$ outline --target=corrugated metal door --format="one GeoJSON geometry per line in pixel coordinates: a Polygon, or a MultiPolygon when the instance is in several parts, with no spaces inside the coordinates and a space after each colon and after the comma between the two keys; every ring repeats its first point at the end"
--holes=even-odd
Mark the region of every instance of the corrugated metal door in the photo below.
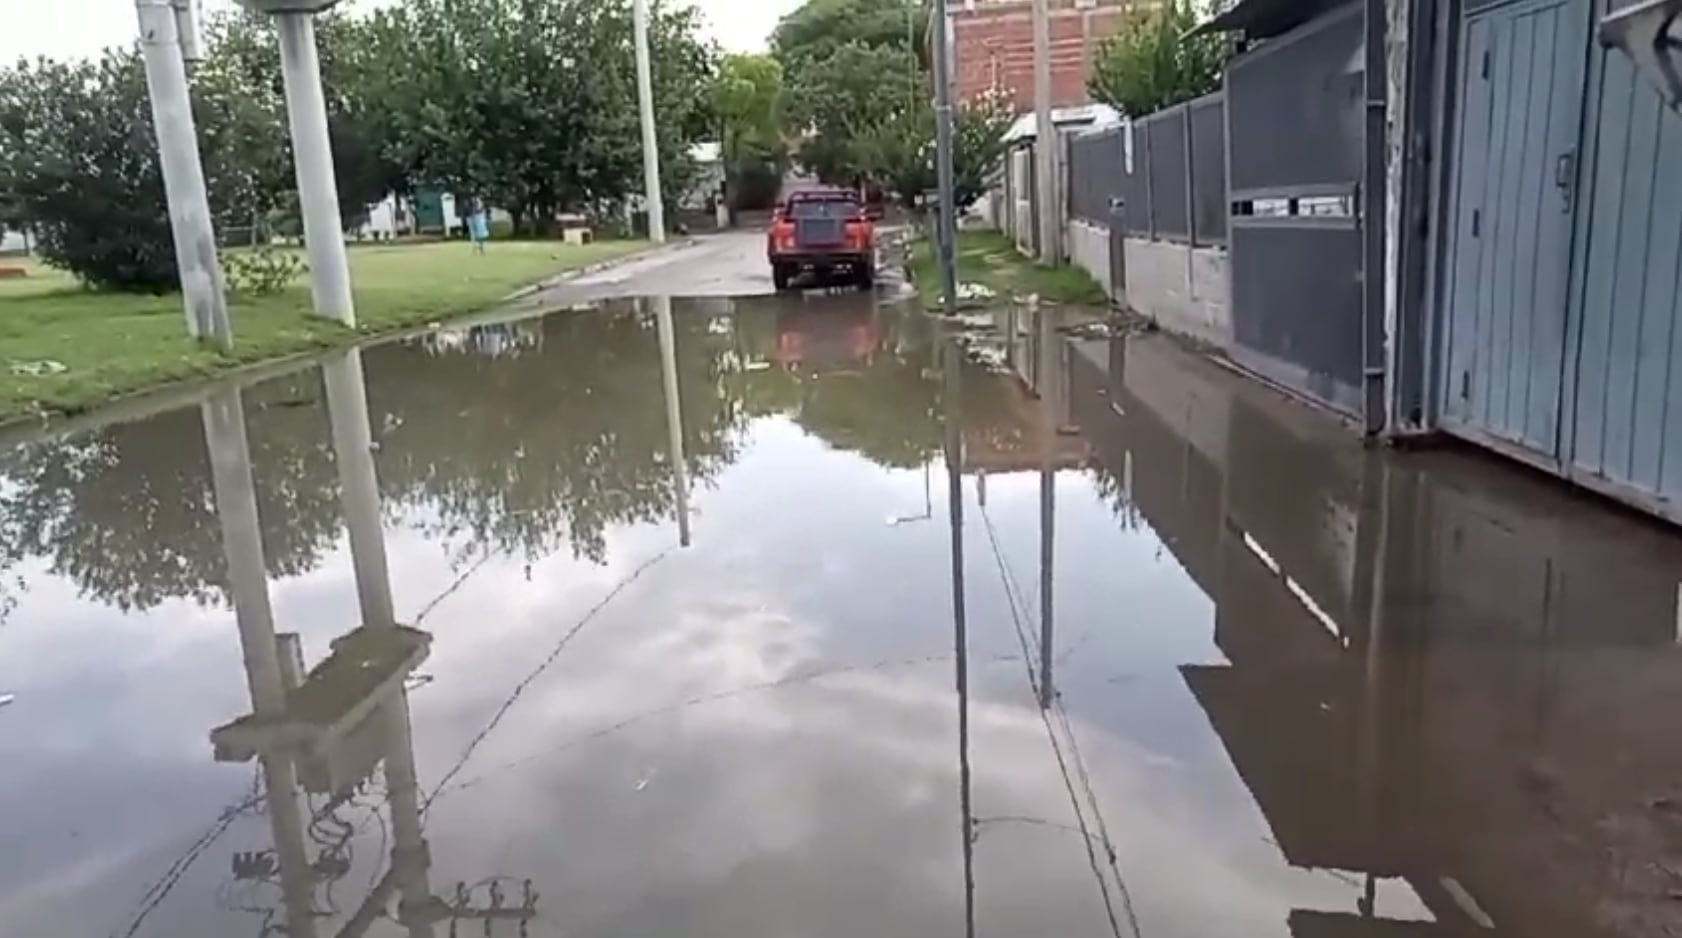
{"type": "Polygon", "coordinates": [[[1682,522],[1682,328],[1682,201],[1682,116],[1669,108],[1620,51],[1595,51],[1590,70],[1589,136],[1573,269],[1577,280],[1573,312],[1575,368],[1568,371],[1566,436],[1567,468],[1573,477],[1682,522]]]}
{"type": "Polygon", "coordinates": [[[1558,460],[1573,217],[1590,11],[1590,0],[1535,0],[1474,10],[1463,26],[1451,239],[1449,246],[1446,361],[1442,391],[1444,426],[1518,445],[1553,460],[1558,460]]]}

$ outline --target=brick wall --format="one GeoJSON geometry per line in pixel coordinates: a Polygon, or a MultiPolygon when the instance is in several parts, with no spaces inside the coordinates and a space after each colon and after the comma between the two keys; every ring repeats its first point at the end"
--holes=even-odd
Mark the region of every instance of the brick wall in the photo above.
{"type": "MultiPolygon", "coordinates": [[[[1008,92],[1020,111],[1032,110],[1034,103],[1032,0],[955,0],[951,16],[954,36],[956,91],[962,101],[996,87],[1008,92]]],[[[1085,87],[1093,58],[1101,41],[1121,29],[1126,8],[1113,0],[1051,0],[1050,51],[1054,108],[1091,103],[1085,87]]]]}

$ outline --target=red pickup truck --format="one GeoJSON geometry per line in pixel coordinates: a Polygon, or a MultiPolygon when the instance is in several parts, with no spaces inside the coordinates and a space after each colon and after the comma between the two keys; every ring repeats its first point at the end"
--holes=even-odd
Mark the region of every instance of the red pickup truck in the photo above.
{"type": "Polygon", "coordinates": [[[836,188],[818,188],[795,191],[776,211],[767,246],[775,286],[780,291],[789,289],[796,277],[807,271],[827,280],[845,272],[851,283],[865,290],[873,286],[876,260],[876,235],[874,223],[866,206],[852,190],[836,188]]]}

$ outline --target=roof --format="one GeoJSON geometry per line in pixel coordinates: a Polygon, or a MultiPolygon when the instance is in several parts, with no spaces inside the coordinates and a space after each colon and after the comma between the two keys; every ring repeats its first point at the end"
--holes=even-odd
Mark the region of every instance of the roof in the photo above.
{"type": "MultiPolygon", "coordinates": [[[[1120,125],[1123,121],[1119,112],[1106,104],[1090,104],[1056,109],[1052,113],[1052,123],[1060,129],[1095,129],[1120,125]]],[[[1037,114],[1030,112],[1019,117],[1005,133],[1002,139],[1006,143],[1037,139],[1037,114]]]]}
{"type": "Polygon", "coordinates": [[[1187,36],[1224,32],[1242,32],[1250,39],[1266,39],[1286,33],[1328,11],[1341,6],[1349,0],[1241,0],[1236,5],[1192,30],[1187,36]]]}

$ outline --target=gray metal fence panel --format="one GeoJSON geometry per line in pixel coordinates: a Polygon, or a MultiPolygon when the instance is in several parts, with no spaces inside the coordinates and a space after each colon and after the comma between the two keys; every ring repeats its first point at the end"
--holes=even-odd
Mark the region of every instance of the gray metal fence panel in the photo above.
{"type": "Polygon", "coordinates": [[[1110,222],[1110,198],[1120,195],[1125,174],[1124,155],[1119,130],[1071,138],[1069,150],[1068,191],[1071,217],[1095,224],[1107,226],[1110,222]]]}
{"type": "Polygon", "coordinates": [[[1130,131],[1124,129],[1123,133],[1132,132],[1132,151],[1131,172],[1124,172],[1120,194],[1123,199],[1127,233],[1147,238],[1151,236],[1151,185],[1149,177],[1149,125],[1142,121],[1134,121],[1130,131]]]}
{"type": "Polygon", "coordinates": [[[1232,227],[1231,273],[1235,357],[1244,365],[1350,415],[1360,415],[1362,376],[1362,298],[1359,276],[1362,243],[1358,226],[1349,217],[1317,220],[1234,217],[1232,227]]]}
{"type": "Polygon", "coordinates": [[[1308,189],[1328,184],[1352,183],[1361,178],[1364,122],[1362,57],[1363,23],[1361,4],[1353,3],[1238,57],[1228,65],[1226,105],[1231,152],[1231,197],[1240,201],[1258,191],[1308,189]]]}
{"type": "Polygon", "coordinates": [[[1189,109],[1192,145],[1191,169],[1193,241],[1200,246],[1225,244],[1227,239],[1227,219],[1229,207],[1226,189],[1226,153],[1224,97],[1218,93],[1190,102],[1189,109]]]}
{"type": "Polygon", "coordinates": [[[1151,197],[1150,203],[1153,232],[1159,238],[1189,240],[1191,233],[1190,204],[1190,183],[1187,115],[1188,110],[1183,104],[1153,115],[1146,121],[1150,127],[1150,143],[1148,165],[1151,197]]]}

